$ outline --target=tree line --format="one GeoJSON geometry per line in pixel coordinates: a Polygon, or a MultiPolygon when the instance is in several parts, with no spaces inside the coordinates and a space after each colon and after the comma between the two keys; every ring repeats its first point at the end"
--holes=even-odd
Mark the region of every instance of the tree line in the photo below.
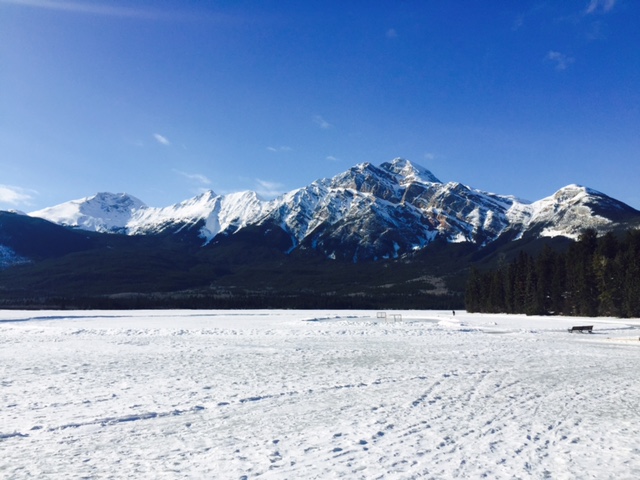
{"type": "Polygon", "coordinates": [[[465,306],[463,296],[458,294],[438,295],[419,293],[397,294],[371,294],[345,295],[314,293],[280,293],[276,292],[264,293],[253,292],[224,295],[209,295],[205,293],[145,293],[121,295],[71,296],[7,297],[0,296],[0,309],[19,309],[86,310],[98,309],[111,310],[153,309],[453,309],[461,309],[465,306]]]}
{"type": "Polygon", "coordinates": [[[493,271],[482,272],[473,267],[468,278],[465,296],[466,311],[493,313],[524,313],[530,315],[564,315],[589,316],[640,317],[640,231],[628,231],[621,238],[610,232],[598,238],[596,230],[588,229],[564,252],[557,252],[546,246],[536,258],[522,251],[511,263],[502,265],[493,271]]]}

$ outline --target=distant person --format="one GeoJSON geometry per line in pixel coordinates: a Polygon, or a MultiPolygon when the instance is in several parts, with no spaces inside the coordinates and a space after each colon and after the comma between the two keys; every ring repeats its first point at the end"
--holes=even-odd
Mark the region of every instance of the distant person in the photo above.
{"type": "Polygon", "coordinates": [[[453,316],[455,316],[455,310],[452,311],[453,316]]]}

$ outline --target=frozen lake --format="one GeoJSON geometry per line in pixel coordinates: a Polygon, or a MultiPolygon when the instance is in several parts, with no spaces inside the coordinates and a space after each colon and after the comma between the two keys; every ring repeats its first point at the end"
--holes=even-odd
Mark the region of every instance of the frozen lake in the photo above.
{"type": "Polygon", "coordinates": [[[1,311],[0,316],[0,478],[69,478],[364,479],[463,478],[640,479],[640,321],[636,319],[587,319],[489,315],[428,311],[389,312],[388,319],[377,318],[376,311],[135,311],[31,312],[1,311]],[[569,326],[594,324],[594,334],[568,334],[569,326]],[[400,313],[403,319],[390,322],[390,313],[400,313]]]}

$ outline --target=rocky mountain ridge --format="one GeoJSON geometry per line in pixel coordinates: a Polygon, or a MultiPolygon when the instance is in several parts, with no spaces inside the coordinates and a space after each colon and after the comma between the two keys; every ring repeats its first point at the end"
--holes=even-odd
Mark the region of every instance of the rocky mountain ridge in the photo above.
{"type": "Polygon", "coordinates": [[[564,187],[550,197],[529,203],[512,196],[489,193],[454,182],[443,183],[430,171],[405,159],[397,158],[377,166],[367,163],[360,164],[332,178],[322,179],[271,200],[264,200],[252,191],[221,195],[208,191],[191,199],[163,208],[149,207],[132,195],[104,193],[29,213],[33,217],[39,217],[61,225],[92,231],[133,235],[149,235],[194,230],[205,245],[222,236],[227,237],[247,227],[280,228],[290,237],[291,249],[313,249],[330,258],[340,258],[354,261],[395,257],[425,248],[437,240],[453,243],[472,243],[481,248],[505,236],[514,240],[529,236],[546,237],[563,236],[575,239],[587,226],[605,231],[631,221],[631,226],[640,224],[640,212],[623,203],[594,190],[576,185],[564,187]]]}

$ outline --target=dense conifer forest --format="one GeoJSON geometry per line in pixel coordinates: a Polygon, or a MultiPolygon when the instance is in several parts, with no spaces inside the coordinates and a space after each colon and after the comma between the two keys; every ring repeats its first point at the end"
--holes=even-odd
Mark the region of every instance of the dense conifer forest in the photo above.
{"type": "Polygon", "coordinates": [[[596,231],[589,228],[564,253],[557,252],[547,247],[535,258],[521,251],[512,263],[501,265],[495,270],[484,272],[472,267],[468,280],[465,297],[466,309],[471,312],[503,313],[523,313],[531,315],[561,315],[635,317],[640,316],[640,231],[629,231],[621,237],[608,233],[598,238],[596,231]]]}

